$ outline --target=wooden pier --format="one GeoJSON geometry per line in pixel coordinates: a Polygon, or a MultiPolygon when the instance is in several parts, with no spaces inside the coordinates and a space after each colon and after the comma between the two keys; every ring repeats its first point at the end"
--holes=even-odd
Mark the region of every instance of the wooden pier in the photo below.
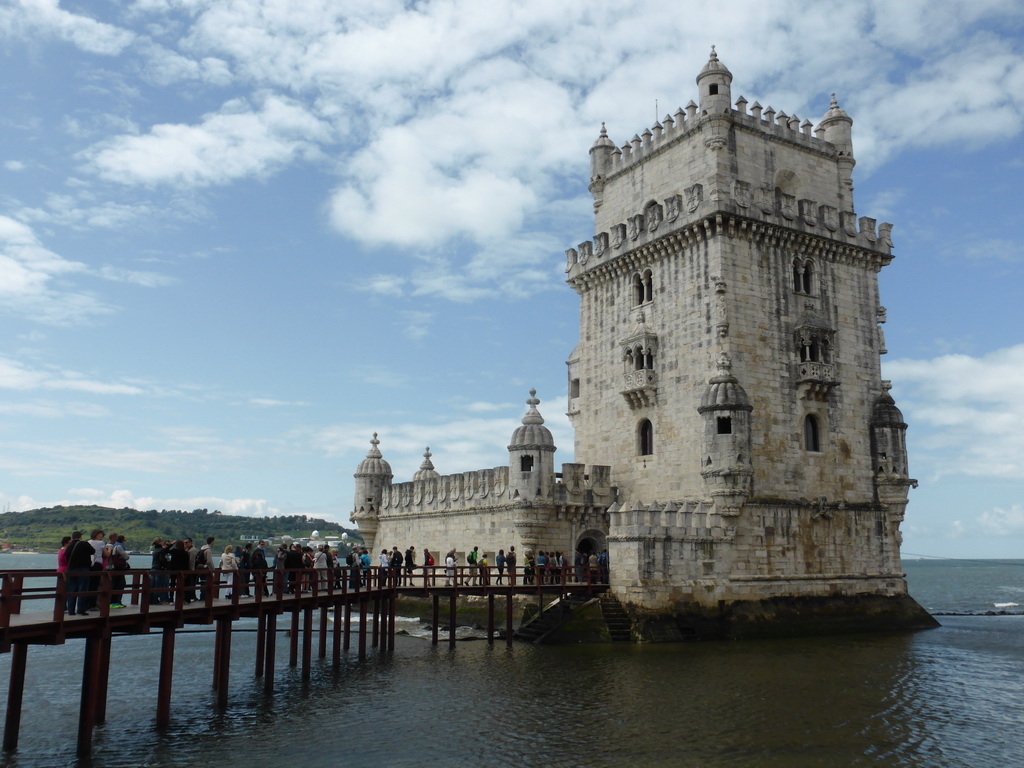
{"type": "Polygon", "coordinates": [[[522,567],[508,574],[498,583],[495,569],[460,567],[451,575],[442,567],[418,567],[412,572],[391,568],[342,568],[339,573],[313,569],[249,571],[248,597],[243,596],[238,572],[207,570],[191,572],[158,572],[170,577],[170,587],[155,587],[150,571],[62,573],[51,571],[0,571],[0,653],[12,654],[3,742],[5,752],[17,749],[29,645],[62,645],[69,639],[85,639],[76,751],[81,756],[91,755],[94,726],[104,723],[112,641],[117,635],[161,633],[161,656],[156,706],[156,724],[163,727],[169,723],[176,632],[187,625],[215,625],[213,680],[217,707],[227,707],[233,623],[242,617],[257,619],[254,676],[263,678],[265,692],[273,692],[279,617],[289,613],[289,666],[301,666],[303,677],[311,675],[314,633],[318,635],[318,658],[327,658],[329,638],[333,663],[338,666],[343,652],[349,652],[354,634],[360,659],[365,657],[369,647],[382,652],[394,649],[396,605],[399,596],[432,598],[432,643],[438,644],[443,597],[447,599],[448,643],[455,647],[457,598],[472,595],[487,598],[487,642],[495,638],[495,598],[504,597],[504,640],[513,643],[513,599],[514,595],[559,596],[602,593],[608,589],[588,569],[574,582],[575,569],[568,569],[553,580],[527,577],[522,567]],[[76,598],[96,601],[88,615],[68,615],[66,608],[74,576],[92,578],[90,591],[72,593],[76,598]],[[115,575],[126,576],[121,608],[111,608],[115,575]],[[235,585],[227,584],[227,574],[234,573],[235,585]],[[353,615],[358,612],[358,627],[353,633],[353,615]]]}

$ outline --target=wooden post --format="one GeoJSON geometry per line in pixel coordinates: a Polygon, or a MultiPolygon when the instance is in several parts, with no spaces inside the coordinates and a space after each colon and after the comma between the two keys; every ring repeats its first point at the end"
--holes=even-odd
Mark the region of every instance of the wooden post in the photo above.
{"type": "Polygon", "coordinates": [[[156,722],[158,727],[166,727],[170,720],[170,707],[173,673],[173,665],[176,630],[172,625],[163,628],[162,634],[161,657],[159,673],[156,722]]]}
{"type": "Polygon", "coordinates": [[[221,636],[223,631],[221,623],[218,620],[215,624],[215,642],[214,653],[213,676],[213,687],[216,691],[220,678],[221,653],[220,652],[222,640],[221,636]]]}
{"type": "Polygon", "coordinates": [[[230,661],[232,634],[232,617],[226,616],[217,618],[218,623],[223,625],[223,629],[220,633],[221,641],[218,654],[221,658],[220,663],[220,675],[217,687],[217,706],[224,709],[228,704],[230,661]]]}
{"type": "Polygon", "coordinates": [[[16,749],[19,737],[25,674],[27,663],[27,643],[21,642],[12,643],[11,668],[3,742],[3,749],[9,752],[16,749]]]}
{"type": "Polygon", "coordinates": [[[513,590],[510,588],[506,595],[506,643],[509,648],[511,648],[513,644],[513,590]]]}
{"type": "Polygon", "coordinates": [[[319,658],[322,659],[326,658],[327,652],[327,648],[329,616],[328,608],[326,605],[321,607],[320,612],[320,625],[319,648],[319,658]]]}
{"type": "Polygon", "coordinates": [[[351,646],[351,622],[353,610],[351,601],[345,604],[344,630],[343,643],[343,650],[347,652],[351,646]]]}
{"type": "Polygon", "coordinates": [[[103,633],[99,641],[97,680],[95,724],[104,724],[105,716],[109,675],[111,644],[111,636],[108,630],[103,633]]]}
{"type": "MultiPolygon", "coordinates": [[[[266,644],[266,615],[261,611],[258,616],[256,635],[255,664],[255,677],[259,678],[263,675],[266,644]]],[[[262,591],[258,584],[255,586],[256,594],[261,595],[262,591]]],[[[260,572],[256,571],[257,577],[260,572]]]]}
{"type": "Polygon", "coordinates": [[[264,691],[268,693],[273,693],[275,663],[276,657],[277,613],[272,613],[267,615],[266,628],[266,648],[264,678],[264,691]]]}
{"type": "Polygon", "coordinates": [[[311,606],[303,609],[303,625],[302,660],[302,674],[304,679],[309,679],[311,668],[312,646],[313,622],[313,609],[311,606]]]}
{"type": "Polygon", "coordinates": [[[377,647],[379,640],[381,605],[381,600],[379,594],[374,596],[373,611],[373,624],[372,643],[373,647],[377,647]]]}
{"type": "Polygon", "coordinates": [[[487,597],[488,601],[487,632],[487,643],[493,645],[494,633],[494,592],[489,592],[487,597]]]}
{"type": "Polygon", "coordinates": [[[456,627],[457,605],[457,598],[456,589],[454,588],[450,591],[449,606],[449,647],[454,649],[456,642],[456,627]]]}
{"type": "Polygon", "coordinates": [[[360,602],[360,617],[359,640],[359,658],[362,659],[366,657],[367,633],[367,612],[368,600],[363,598],[360,602]]]}
{"type": "MultiPolygon", "coordinates": [[[[289,664],[293,667],[297,666],[298,662],[299,639],[300,629],[300,619],[298,607],[293,607],[291,613],[291,628],[290,647],[289,664]]],[[[299,587],[296,582],[296,589],[299,587]]]]}
{"type": "Polygon", "coordinates": [[[342,630],[345,621],[347,621],[347,616],[343,619],[342,615],[343,609],[341,602],[335,602],[333,614],[334,618],[332,630],[333,630],[332,659],[333,666],[339,665],[341,656],[342,630]]]}
{"type": "Polygon", "coordinates": [[[99,663],[99,637],[95,634],[89,634],[86,638],[83,669],[77,741],[77,753],[81,758],[90,755],[92,750],[92,738],[94,722],[95,700],[99,663]]]}
{"type": "Polygon", "coordinates": [[[432,644],[437,645],[439,638],[439,594],[435,593],[432,599],[432,644]]]}
{"type": "Polygon", "coordinates": [[[397,591],[393,589],[390,597],[389,616],[388,650],[393,651],[395,646],[395,639],[396,633],[395,624],[397,609],[397,591]]]}

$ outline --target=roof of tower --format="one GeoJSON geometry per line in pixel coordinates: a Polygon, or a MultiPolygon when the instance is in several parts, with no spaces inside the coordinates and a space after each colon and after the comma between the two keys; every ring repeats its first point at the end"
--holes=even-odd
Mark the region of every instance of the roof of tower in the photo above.
{"type": "Polygon", "coordinates": [[[392,477],[392,471],[389,463],[383,459],[382,455],[378,447],[380,442],[377,438],[379,434],[375,432],[370,442],[371,447],[367,454],[365,459],[360,463],[356,471],[355,476],[383,476],[392,477]]]}
{"type": "Polygon", "coordinates": [[[440,474],[435,469],[430,458],[432,455],[427,445],[424,455],[424,459],[419,468],[414,474],[412,479],[415,481],[439,478],[440,474]]]}
{"type": "Polygon", "coordinates": [[[544,420],[536,407],[541,401],[535,397],[537,391],[531,388],[530,393],[531,397],[525,402],[530,406],[522,420],[522,425],[514,431],[508,449],[537,448],[554,451],[555,447],[552,435],[549,429],[543,426],[544,420]]]}
{"type": "Polygon", "coordinates": [[[710,379],[698,411],[702,413],[709,410],[752,410],[748,397],[736,378],[731,374],[731,361],[727,354],[723,353],[717,361],[718,374],[710,379]]]}
{"type": "Polygon", "coordinates": [[[835,93],[831,93],[831,98],[830,107],[820,122],[819,125],[836,120],[843,120],[852,123],[852,119],[839,105],[835,93]]]}
{"type": "Polygon", "coordinates": [[[595,140],[593,147],[607,147],[611,149],[615,148],[614,144],[608,136],[605,123],[602,122],[599,138],[595,140]]]}
{"type": "Polygon", "coordinates": [[[874,405],[871,422],[873,426],[884,426],[906,428],[907,424],[905,423],[903,415],[886,388],[874,405]]]}
{"type": "Polygon", "coordinates": [[[706,76],[713,74],[726,76],[730,82],[733,76],[729,70],[718,58],[714,45],[712,44],[709,59],[696,78],[698,83],[706,76]]]}

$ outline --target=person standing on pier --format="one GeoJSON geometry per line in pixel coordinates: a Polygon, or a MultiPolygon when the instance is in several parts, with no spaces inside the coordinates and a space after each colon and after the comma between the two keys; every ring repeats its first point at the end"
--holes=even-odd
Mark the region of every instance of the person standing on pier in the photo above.
{"type": "Polygon", "coordinates": [[[219,566],[225,577],[226,592],[224,596],[229,600],[232,596],[233,590],[237,588],[236,581],[239,568],[239,561],[234,553],[234,549],[231,545],[227,545],[221,557],[219,566]]]}
{"type": "Polygon", "coordinates": [[[82,532],[74,531],[66,550],[69,580],[66,607],[68,615],[87,615],[85,597],[79,598],[77,594],[88,591],[93,553],[92,547],[86,542],[82,541],[82,532]]]}
{"type": "Polygon", "coordinates": [[[505,558],[506,567],[509,577],[509,583],[514,586],[516,582],[516,570],[517,558],[514,546],[510,546],[509,550],[505,558]]]}
{"type": "Polygon", "coordinates": [[[415,566],[415,559],[416,555],[415,550],[415,546],[410,546],[405,553],[405,571],[406,577],[402,583],[412,586],[413,582],[413,573],[415,566]]]}
{"type": "Polygon", "coordinates": [[[125,536],[113,533],[109,536],[107,548],[107,570],[111,571],[111,600],[110,607],[116,609],[125,607],[122,601],[126,583],[124,572],[130,568],[129,561],[129,555],[125,546],[125,536]]]}
{"type": "Polygon", "coordinates": [[[267,574],[269,567],[265,552],[265,542],[261,540],[253,550],[250,559],[250,567],[253,571],[260,572],[256,575],[257,580],[262,580],[262,593],[264,597],[270,596],[266,582],[267,574]]]}
{"type": "MultiPolygon", "coordinates": [[[[188,571],[192,572],[196,571],[199,550],[195,547],[192,538],[184,538],[184,547],[189,559],[188,564],[188,571]]],[[[196,600],[195,586],[197,585],[198,577],[193,573],[190,573],[186,578],[186,584],[187,590],[184,597],[186,603],[190,603],[196,600]]]]}
{"type": "Polygon", "coordinates": [[[497,573],[496,584],[503,584],[503,577],[506,564],[506,558],[504,549],[499,549],[495,559],[495,564],[497,568],[497,573]]]}

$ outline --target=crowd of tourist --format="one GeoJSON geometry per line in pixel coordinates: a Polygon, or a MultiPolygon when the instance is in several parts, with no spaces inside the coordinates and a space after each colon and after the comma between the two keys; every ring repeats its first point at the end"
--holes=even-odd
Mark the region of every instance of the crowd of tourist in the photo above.
{"type": "MultiPolygon", "coordinates": [[[[475,546],[466,555],[466,566],[460,566],[457,549],[449,549],[443,560],[443,571],[428,548],[423,550],[422,564],[417,562],[418,554],[414,545],[401,552],[397,546],[381,549],[375,568],[370,552],[364,547],[354,546],[343,561],[337,550],[325,545],[282,544],[270,555],[265,541],[225,546],[217,559],[215,536],[210,536],[197,548],[191,538],[168,540],[158,537],[152,541],[147,564],[150,575],[150,603],[173,602],[175,593],[183,591],[186,604],[203,598],[207,571],[219,570],[223,577],[223,597],[249,598],[253,587],[261,585],[264,597],[269,595],[267,572],[274,569],[284,570],[284,592],[311,591],[314,579],[321,590],[330,582],[338,589],[347,578],[349,588],[413,585],[416,570],[422,568],[425,578],[435,585],[442,574],[446,585],[478,586],[511,583],[539,584],[578,583],[608,583],[608,550],[599,554],[576,551],[572,564],[561,551],[525,551],[521,568],[514,546],[499,550],[492,561],[475,546]],[[263,572],[264,579],[255,578],[255,572],[263,572]]],[[[124,608],[125,572],[132,568],[125,536],[93,528],[86,540],[80,530],[63,539],[57,557],[57,572],[68,572],[66,614],[83,616],[98,608],[95,593],[101,580],[97,572],[110,571],[110,609],[124,608]]]]}

